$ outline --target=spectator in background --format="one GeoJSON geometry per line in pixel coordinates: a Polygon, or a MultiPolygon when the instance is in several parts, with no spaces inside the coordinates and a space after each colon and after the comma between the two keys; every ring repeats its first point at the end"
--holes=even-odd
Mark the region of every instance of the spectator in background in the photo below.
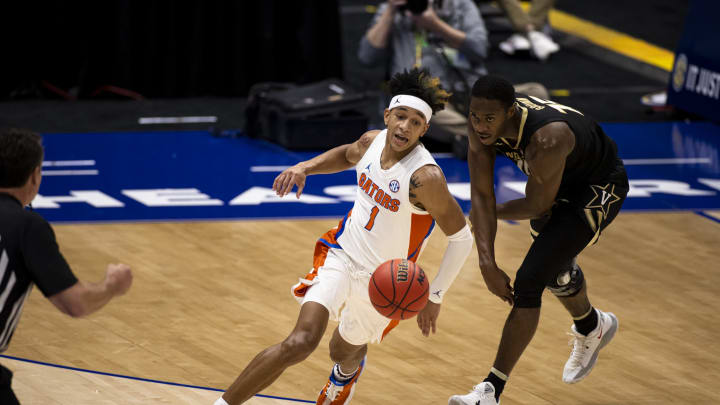
{"type": "MultiPolygon", "coordinates": [[[[357,56],[364,65],[373,66],[384,63],[388,65],[390,75],[409,70],[414,66],[426,69],[431,75],[440,79],[444,87],[454,94],[446,109],[435,114],[434,123],[443,126],[461,126],[464,132],[467,119],[467,108],[471,86],[478,78],[487,74],[484,62],[488,54],[488,33],[478,8],[472,0],[390,0],[380,5],[366,33],[361,40],[357,56]]],[[[546,89],[539,83],[529,83],[516,86],[519,92],[544,98],[548,97],[546,89]]]]}
{"type": "Polygon", "coordinates": [[[533,56],[542,61],[546,61],[552,53],[559,51],[560,47],[549,35],[549,24],[548,15],[550,10],[554,4],[555,0],[533,0],[528,13],[523,9],[518,0],[498,0],[498,3],[506,14],[516,32],[506,40],[499,44],[500,50],[509,55],[513,55],[517,52],[530,51],[533,56]]]}

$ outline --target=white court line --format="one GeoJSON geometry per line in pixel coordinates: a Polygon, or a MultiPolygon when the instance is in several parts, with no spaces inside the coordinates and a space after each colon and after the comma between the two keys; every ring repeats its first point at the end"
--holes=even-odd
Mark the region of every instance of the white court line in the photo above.
{"type": "Polygon", "coordinates": [[[251,172],[281,172],[292,166],[252,166],[250,169],[251,172]]]}
{"type": "MultiPolygon", "coordinates": [[[[170,403],[180,405],[211,404],[221,396],[222,390],[208,387],[192,386],[157,380],[147,379],[56,365],[47,363],[37,363],[23,359],[16,359],[1,357],[2,362],[14,371],[13,387],[19,398],[27,398],[27,403],[41,403],[48,398],[53,398],[52,403],[58,405],[68,405],[89,404],[101,402],[108,403],[121,403],[130,405],[154,403],[158,403],[158,398],[162,398],[162,403],[170,403]],[[116,400],[108,402],[100,400],[99,397],[116,400]]],[[[254,396],[247,401],[246,405],[285,405],[307,403],[315,403],[305,400],[265,396],[254,396]]]]}
{"type": "MultiPolygon", "coordinates": [[[[250,171],[253,172],[281,172],[293,166],[251,166],[250,171]]],[[[353,171],[356,169],[354,168],[349,168],[351,169],[347,169],[344,171],[353,171]]]]}
{"type": "Polygon", "coordinates": [[[675,164],[708,164],[712,163],[711,158],[661,158],[659,159],[624,159],[623,161],[625,165],[652,165],[675,164]]]}
{"type": "Polygon", "coordinates": [[[100,171],[96,170],[52,170],[48,171],[42,171],[42,176],[73,176],[94,175],[98,175],[100,171]]]}
{"type": "MultiPolygon", "coordinates": [[[[281,172],[291,167],[292,166],[251,166],[250,171],[253,172],[281,172]]],[[[435,158],[448,158],[455,156],[451,153],[434,153],[431,155],[435,158]]],[[[345,171],[354,171],[356,168],[350,168],[345,171]]]]}
{"type": "Polygon", "coordinates": [[[182,116],[180,117],[143,117],[139,118],[138,122],[142,125],[157,124],[165,124],[188,123],[213,123],[217,122],[217,116],[182,116]]]}
{"type": "Polygon", "coordinates": [[[42,164],[43,167],[72,166],[94,166],[97,162],[94,160],[62,160],[58,161],[43,161],[42,164]]]}

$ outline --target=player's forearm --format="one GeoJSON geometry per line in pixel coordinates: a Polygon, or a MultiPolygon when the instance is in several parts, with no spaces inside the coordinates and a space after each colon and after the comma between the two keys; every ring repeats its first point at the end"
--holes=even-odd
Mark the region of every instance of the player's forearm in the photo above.
{"type": "Polygon", "coordinates": [[[448,236],[448,244],[436,276],[431,283],[429,299],[433,302],[439,304],[459,273],[469,254],[472,248],[473,238],[469,228],[466,224],[461,230],[452,235],[448,236]]]}
{"type": "Polygon", "coordinates": [[[342,145],[325,152],[309,160],[298,163],[298,166],[302,167],[306,175],[321,174],[327,174],[340,172],[354,166],[354,163],[348,161],[346,152],[350,145],[342,145]]]}
{"type": "Polygon", "coordinates": [[[497,227],[497,221],[495,209],[495,201],[494,197],[481,197],[473,194],[472,199],[472,208],[470,214],[470,218],[477,249],[480,269],[487,269],[497,267],[494,252],[494,243],[497,227]]]}
{"type": "Polygon", "coordinates": [[[368,30],[366,37],[369,43],[376,48],[387,48],[388,40],[392,27],[392,23],[395,12],[394,6],[387,6],[376,24],[368,30]]]}
{"type": "Polygon", "coordinates": [[[498,204],[496,210],[498,219],[511,220],[524,220],[536,218],[542,215],[546,210],[526,198],[511,200],[501,204],[498,204]]]}

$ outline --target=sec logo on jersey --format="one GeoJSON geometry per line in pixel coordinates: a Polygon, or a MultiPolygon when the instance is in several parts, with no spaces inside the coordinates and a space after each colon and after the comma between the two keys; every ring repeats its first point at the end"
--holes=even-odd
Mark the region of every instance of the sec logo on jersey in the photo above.
{"type": "Polygon", "coordinates": [[[392,192],[398,192],[398,191],[400,187],[399,183],[397,180],[393,180],[389,183],[389,187],[392,192]]]}

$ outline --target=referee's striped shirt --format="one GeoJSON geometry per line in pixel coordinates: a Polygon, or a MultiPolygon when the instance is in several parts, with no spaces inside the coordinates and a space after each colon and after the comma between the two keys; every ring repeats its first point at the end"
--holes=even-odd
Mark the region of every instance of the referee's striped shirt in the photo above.
{"type": "Polygon", "coordinates": [[[37,286],[46,297],[52,296],[75,284],[77,280],[60,252],[51,227],[43,218],[36,213],[25,210],[16,198],[8,194],[0,193],[0,352],[6,350],[20,319],[24,304],[32,289],[33,284],[37,286]]]}

